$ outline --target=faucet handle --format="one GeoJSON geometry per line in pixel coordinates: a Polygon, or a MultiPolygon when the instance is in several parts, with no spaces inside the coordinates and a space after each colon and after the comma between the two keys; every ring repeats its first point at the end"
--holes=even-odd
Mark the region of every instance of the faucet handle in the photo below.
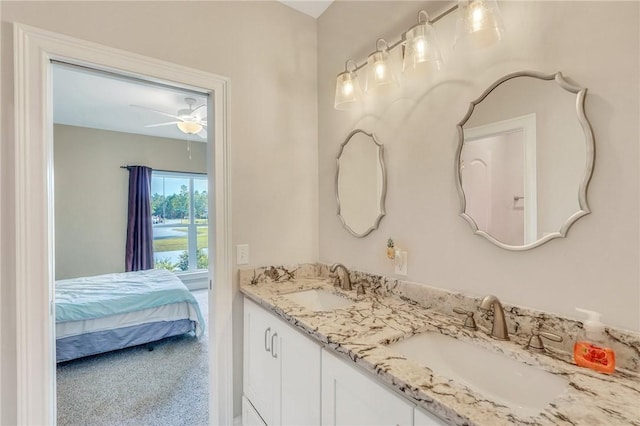
{"type": "Polygon", "coordinates": [[[527,349],[543,352],[545,348],[542,338],[545,338],[557,342],[562,342],[563,338],[556,334],[545,331],[540,330],[539,328],[534,328],[536,329],[532,329],[532,334],[526,346],[527,349]]]}
{"type": "Polygon", "coordinates": [[[329,273],[329,279],[330,277],[333,281],[333,286],[335,287],[339,287],[341,284],[339,275],[336,273],[329,273]]]}
{"type": "Polygon", "coordinates": [[[468,315],[467,316],[464,322],[464,327],[468,329],[475,330],[477,330],[477,326],[474,319],[474,312],[465,310],[461,308],[454,307],[453,310],[455,313],[468,315]]]}

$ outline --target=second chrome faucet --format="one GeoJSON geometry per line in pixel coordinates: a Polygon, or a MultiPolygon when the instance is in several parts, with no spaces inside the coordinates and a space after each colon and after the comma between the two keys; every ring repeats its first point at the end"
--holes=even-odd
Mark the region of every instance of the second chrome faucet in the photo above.
{"type": "Polygon", "coordinates": [[[484,298],[480,304],[479,308],[486,311],[493,310],[493,320],[492,329],[490,335],[492,337],[499,340],[509,340],[505,317],[503,308],[498,298],[493,295],[489,295],[484,298]]]}
{"type": "MultiPolygon", "coordinates": [[[[341,288],[344,290],[352,290],[351,282],[348,269],[343,265],[339,263],[335,263],[330,268],[330,273],[336,273],[338,279],[341,284],[341,288]],[[343,272],[343,276],[341,279],[339,272],[336,271],[340,268],[343,272]]],[[[364,293],[364,287],[363,290],[364,293]]]]}

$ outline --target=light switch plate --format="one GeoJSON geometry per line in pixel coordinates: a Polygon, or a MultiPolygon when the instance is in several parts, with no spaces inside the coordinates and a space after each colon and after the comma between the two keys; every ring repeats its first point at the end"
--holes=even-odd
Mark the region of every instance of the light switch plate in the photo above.
{"type": "Polygon", "coordinates": [[[394,271],[396,275],[407,276],[408,272],[407,271],[407,251],[396,251],[396,255],[394,271]]]}
{"type": "Polygon", "coordinates": [[[237,247],[237,264],[240,265],[248,265],[249,263],[249,245],[247,244],[238,244],[237,247]]]}

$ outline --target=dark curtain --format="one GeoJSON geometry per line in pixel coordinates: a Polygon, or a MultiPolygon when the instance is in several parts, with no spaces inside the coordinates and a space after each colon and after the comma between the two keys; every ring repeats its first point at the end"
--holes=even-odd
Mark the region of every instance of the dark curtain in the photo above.
{"type": "Polygon", "coordinates": [[[152,217],[150,197],[152,168],[142,166],[129,166],[129,185],[128,208],[128,217],[126,247],[126,271],[134,271],[150,269],[154,269],[152,223],[152,217]]]}

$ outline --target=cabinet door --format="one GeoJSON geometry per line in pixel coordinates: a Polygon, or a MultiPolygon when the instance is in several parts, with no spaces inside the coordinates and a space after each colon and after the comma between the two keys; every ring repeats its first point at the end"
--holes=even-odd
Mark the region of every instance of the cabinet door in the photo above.
{"type": "Polygon", "coordinates": [[[305,425],[320,425],[321,356],[321,347],[288,324],[284,323],[278,329],[278,337],[279,345],[275,348],[277,356],[281,358],[281,424],[294,426],[305,425]]]}
{"type": "Polygon", "coordinates": [[[383,426],[396,425],[409,426],[413,425],[413,415],[414,405],[386,388],[365,374],[329,352],[322,350],[322,425],[338,426],[342,425],[383,426]]]}
{"type": "Polygon", "coordinates": [[[416,407],[414,414],[414,426],[447,426],[448,424],[443,420],[433,414],[430,413],[425,410],[416,407]]]}
{"type": "Polygon", "coordinates": [[[266,426],[266,425],[254,408],[247,398],[244,395],[242,398],[242,426],[266,426]]]}
{"type": "Polygon", "coordinates": [[[264,420],[269,425],[280,425],[280,358],[271,350],[272,346],[278,346],[277,323],[276,318],[269,314],[265,310],[249,300],[245,298],[244,307],[244,329],[243,392],[264,420]]]}

